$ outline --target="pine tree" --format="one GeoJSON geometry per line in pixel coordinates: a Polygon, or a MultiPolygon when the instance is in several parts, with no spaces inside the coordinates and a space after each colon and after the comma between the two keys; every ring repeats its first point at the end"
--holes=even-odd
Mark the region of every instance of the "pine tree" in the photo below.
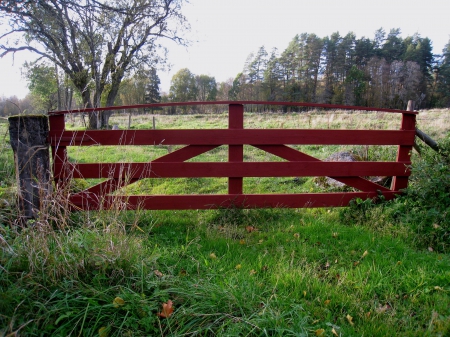
{"type": "Polygon", "coordinates": [[[437,105],[444,107],[450,107],[450,39],[444,48],[443,52],[441,64],[437,67],[437,85],[438,101],[437,105]]]}
{"type": "MultiPolygon", "coordinates": [[[[151,68],[148,72],[148,83],[145,88],[145,100],[147,104],[158,103],[162,102],[161,101],[160,88],[160,79],[155,68],[151,68]]],[[[154,112],[155,108],[150,109],[152,113],[154,112]]],[[[160,109],[155,109],[158,110],[160,109]]]]}

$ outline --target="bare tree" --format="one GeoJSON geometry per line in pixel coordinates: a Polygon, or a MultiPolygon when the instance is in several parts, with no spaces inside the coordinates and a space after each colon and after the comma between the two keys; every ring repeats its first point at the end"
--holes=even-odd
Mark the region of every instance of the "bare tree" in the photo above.
{"type": "MultiPolygon", "coordinates": [[[[0,20],[9,24],[10,30],[0,36],[0,56],[24,50],[32,51],[42,57],[50,60],[67,74],[74,86],[80,91],[85,108],[113,105],[121,82],[125,75],[142,65],[154,66],[165,62],[167,50],[160,44],[162,39],[169,39],[181,44],[187,44],[180,34],[188,27],[186,19],[181,13],[181,7],[185,0],[46,0],[23,1],[5,0],[0,2],[0,20]]],[[[90,128],[98,128],[107,126],[110,113],[91,115],[90,128]]]]}

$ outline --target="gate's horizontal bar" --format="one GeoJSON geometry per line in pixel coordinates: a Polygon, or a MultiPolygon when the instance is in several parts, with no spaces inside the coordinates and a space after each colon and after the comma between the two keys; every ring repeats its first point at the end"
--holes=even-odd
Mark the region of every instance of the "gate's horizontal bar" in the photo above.
{"type": "Polygon", "coordinates": [[[171,195],[137,196],[104,196],[100,202],[94,194],[91,198],[85,198],[75,195],[70,198],[73,209],[77,210],[121,209],[121,208],[130,210],[137,209],[160,210],[185,209],[211,209],[235,207],[240,208],[298,208],[321,207],[336,207],[347,206],[351,200],[357,198],[364,199],[373,199],[378,197],[382,194],[386,200],[393,199],[399,192],[389,191],[391,192],[367,192],[333,193],[303,194],[271,194],[227,195],[171,195]]]}
{"type": "MultiPolygon", "coordinates": [[[[295,162],[227,162],[223,163],[213,162],[172,162],[128,163],[72,164],[64,169],[69,169],[73,178],[117,178],[130,179],[153,178],[216,177],[285,177],[318,176],[348,177],[363,176],[409,176],[410,172],[408,168],[409,163],[397,162],[328,162],[306,161],[297,161],[295,162]]],[[[64,172],[62,165],[55,165],[55,172],[64,172]]]]}
{"type": "Polygon", "coordinates": [[[130,109],[138,109],[160,107],[186,106],[209,105],[250,105],[248,104],[257,105],[280,106],[290,106],[307,107],[318,108],[335,109],[354,110],[369,111],[390,112],[406,114],[416,114],[418,113],[413,111],[381,108],[369,107],[329,104],[301,102],[259,101],[197,101],[193,102],[170,102],[162,103],[144,104],[121,106],[100,107],[94,108],[87,108],[75,110],[55,111],[49,112],[50,116],[55,115],[75,113],[89,113],[102,111],[106,111],[130,109]]]}
{"type": "Polygon", "coordinates": [[[341,145],[410,145],[414,142],[415,130],[402,131],[394,130],[326,130],[282,129],[247,129],[239,130],[217,129],[189,130],[180,130],[100,130],[78,131],[59,131],[51,130],[50,135],[50,142],[52,146],[106,145],[182,145],[186,144],[201,145],[220,145],[224,144],[235,145],[246,144],[263,145],[286,144],[341,145]]]}

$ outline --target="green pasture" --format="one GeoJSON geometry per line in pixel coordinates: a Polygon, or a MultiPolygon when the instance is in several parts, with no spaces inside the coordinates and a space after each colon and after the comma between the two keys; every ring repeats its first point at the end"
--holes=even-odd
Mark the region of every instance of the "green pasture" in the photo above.
{"type": "MultiPolygon", "coordinates": [[[[61,195],[55,195],[48,209],[27,228],[16,228],[15,185],[12,155],[6,130],[2,123],[0,172],[1,176],[0,243],[0,336],[349,336],[450,336],[450,225],[449,166],[443,157],[423,147],[421,157],[414,153],[413,162],[421,171],[413,171],[410,190],[405,197],[376,205],[356,200],[351,207],[328,209],[227,209],[195,211],[123,211],[119,209],[97,212],[67,212],[61,195]],[[170,303],[173,307],[168,311],[162,308],[170,303]]],[[[313,111],[308,113],[270,114],[245,114],[245,128],[398,128],[400,116],[388,114],[313,111]]],[[[226,179],[145,179],[127,187],[126,192],[136,194],[227,193],[226,179]]],[[[99,147],[69,148],[70,160],[81,162],[145,162],[174,150],[165,146],[155,146],[116,148],[99,147]]],[[[311,178],[244,178],[245,193],[293,193],[325,190],[311,178]]],[[[227,128],[227,114],[157,116],[156,128],[227,128]]],[[[395,147],[334,147],[307,146],[301,150],[322,160],[336,151],[350,151],[369,160],[395,160],[395,147]]],[[[449,110],[430,110],[418,115],[420,128],[442,142],[443,155],[449,148],[449,110]]],[[[227,147],[221,147],[192,160],[226,161],[227,147]]],[[[245,146],[245,161],[277,160],[263,152],[245,146]]],[[[152,116],[132,116],[131,128],[152,128],[152,116]]],[[[110,121],[123,129],[127,126],[129,116],[113,116],[110,121]]],[[[81,119],[76,116],[67,125],[73,129],[81,129],[81,119]]],[[[80,185],[93,183],[80,181],[80,185]]]]}

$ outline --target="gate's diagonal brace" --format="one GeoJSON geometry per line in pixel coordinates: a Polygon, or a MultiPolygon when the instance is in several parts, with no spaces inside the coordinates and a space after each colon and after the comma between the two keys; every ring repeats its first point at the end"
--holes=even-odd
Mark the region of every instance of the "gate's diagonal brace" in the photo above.
{"type": "MultiPolygon", "coordinates": [[[[272,154],[289,161],[322,161],[285,145],[251,145],[257,148],[272,154]]],[[[382,191],[390,191],[389,189],[360,177],[329,177],[347,185],[358,189],[365,192],[370,192],[379,190],[382,191]]]]}
{"type": "Polygon", "coordinates": [[[158,158],[151,162],[183,162],[199,155],[207,152],[221,145],[189,145],[184,147],[173,152],[158,158]]]}
{"type": "Polygon", "coordinates": [[[72,194],[72,196],[80,197],[84,199],[88,202],[93,199],[97,200],[103,196],[110,194],[114,192],[119,189],[131,184],[139,180],[140,179],[131,179],[125,183],[122,179],[111,178],[80,192],[72,194]]]}
{"type": "MultiPolygon", "coordinates": [[[[72,195],[74,197],[85,199],[92,199],[92,196],[96,196],[97,199],[114,192],[119,189],[138,181],[140,179],[133,178],[125,183],[122,179],[112,178],[72,195]]],[[[199,155],[207,152],[221,145],[189,145],[156,159],[149,163],[150,167],[152,162],[183,162],[199,155]]]]}

